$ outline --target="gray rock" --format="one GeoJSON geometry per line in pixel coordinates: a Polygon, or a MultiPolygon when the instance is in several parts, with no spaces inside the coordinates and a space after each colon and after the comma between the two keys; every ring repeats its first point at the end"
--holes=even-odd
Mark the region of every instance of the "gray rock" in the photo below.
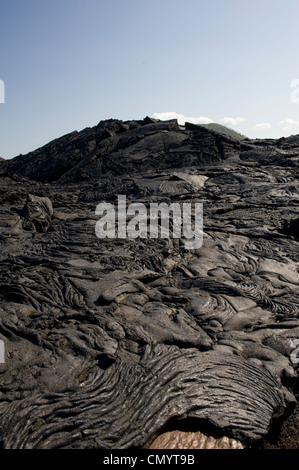
{"type": "Polygon", "coordinates": [[[298,171],[299,137],[275,140],[249,140],[218,128],[192,125],[179,126],[175,120],[164,122],[146,118],[141,121],[106,120],[94,127],[66,135],[29,154],[0,163],[0,236],[1,250],[0,295],[0,338],[5,344],[5,363],[0,364],[0,440],[3,448],[103,448],[110,449],[143,447],[171,424],[182,430],[191,421],[198,424],[196,431],[204,433],[204,427],[212,426],[217,435],[239,440],[245,446],[251,447],[268,435],[277,419],[283,420],[297,402],[298,366],[294,359],[294,341],[299,338],[298,255],[298,171]],[[127,202],[204,202],[204,238],[202,248],[187,251],[181,239],[98,239],[95,234],[95,207],[101,202],[116,203],[118,195],[127,195],[127,202]]]}

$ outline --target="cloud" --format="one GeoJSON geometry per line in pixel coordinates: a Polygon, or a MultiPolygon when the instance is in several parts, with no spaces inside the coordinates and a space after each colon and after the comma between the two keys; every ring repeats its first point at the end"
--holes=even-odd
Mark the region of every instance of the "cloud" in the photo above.
{"type": "Polygon", "coordinates": [[[298,134],[299,132],[299,122],[291,119],[285,119],[285,120],[278,122],[279,126],[282,126],[282,131],[283,131],[288,134],[298,134]]]}
{"type": "Polygon", "coordinates": [[[225,125],[231,126],[235,126],[245,121],[245,119],[241,117],[234,118],[232,117],[223,117],[220,122],[224,124],[225,125]]]}
{"type": "MultiPolygon", "coordinates": [[[[207,116],[193,117],[187,116],[174,112],[162,112],[160,113],[154,113],[151,117],[155,119],[162,120],[167,120],[176,119],[180,125],[185,125],[185,122],[188,122],[196,124],[203,124],[216,123],[216,121],[207,116]]],[[[239,117],[234,118],[232,117],[225,117],[220,120],[222,124],[233,127],[245,121],[245,118],[239,117]]]]}
{"type": "Polygon", "coordinates": [[[270,123],[265,122],[263,123],[258,123],[253,126],[252,129],[256,131],[263,131],[271,129],[271,127],[270,123]]]}
{"type": "Polygon", "coordinates": [[[181,114],[174,112],[163,112],[161,113],[154,113],[151,117],[154,119],[162,120],[166,120],[177,119],[179,124],[184,126],[185,122],[188,122],[196,124],[206,124],[215,122],[214,120],[208,117],[193,117],[185,116],[181,114]]]}

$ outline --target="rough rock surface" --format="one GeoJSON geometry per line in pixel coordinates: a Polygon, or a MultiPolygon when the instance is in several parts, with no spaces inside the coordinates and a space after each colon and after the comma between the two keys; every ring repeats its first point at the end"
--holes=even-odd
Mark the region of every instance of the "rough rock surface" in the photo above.
{"type": "Polygon", "coordinates": [[[149,447],[151,449],[244,449],[241,443],[233,439],[230,439],[224,436],[220,438],[216,439],[210,436],[207,436],[200,432],[192,432],[174,431],[170,431],[172,432],[167,432],[156,438],[153,442],[149,447]]]}
{"type": "Polygon", "coordinates": [[[275,428],[277,436],[298,403],[298,367],[292,342],[299,338],[298,207],[298,178],[299,136],[276,140],[234,139],[200,126],[179,126],[176,121],[161,122],[146,118],[142,121],[105,121],[92,128],[66,135],[29,154],[0,163],[0,232],[1,254],[0,291],[0,338],[5,344],[5,363],[0,365],[0,440],[2,448],[121,448],[144,447],[153,437],[166,432],[169,423],[179,423],[181,431],[192,419],[200,433],[207,425],[215,427],[218,435],[237,439],[245,446],[263,446],[275,428]],[[187,250],[181,239],[100,239],[95,236],[96,206],[101,202],[115,203],[118,195],[126,195],[128,202],[204,202],[204,243],[198,250],[187,250]]]}

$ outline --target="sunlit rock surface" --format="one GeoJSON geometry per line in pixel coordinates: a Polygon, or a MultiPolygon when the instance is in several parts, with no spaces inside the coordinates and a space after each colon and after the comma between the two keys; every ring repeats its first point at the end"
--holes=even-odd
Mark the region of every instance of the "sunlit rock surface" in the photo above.
{"type": "Polygon", "coordinates": [[[0,172],[0,231],[1,253],[0,292],[0,338],[5,344],[5,363],[0,364],[0,440],[2,448],[120,448],[143,447],[170,422],[198,421],[198,433],[203,423],[211,424],[221,435],[250,447],[262,441],[277,424],[283,422],[296,406],[298,389],[296,353],[294,343],[299,337],[298,208],[298,176],[299,136],[276,140],[252,140],[221,134],[200,126],[178,126],[176,121],[161,122],[147,118],[142,121],[103,121],[98,126],[69,134],[27,155],[2,162],[0,172]],[[204,238],[202,248],[187,251],[181,239],[98,239],[95,234],[95,207],[101,202],[116,203],[118,195],[126,195],[128,202],[203,202],[204,238]]]}
{"type": "Polygon", "coordinates": [[[153,443],[148,447],[151,449],[222,449],[243,449],[242,444],[234,439],[230,439],[226,436],[216,439],[210,436],[207,436],[202,433],[198,432],[171,431],[163,434],[156,438],[153,443]]]}

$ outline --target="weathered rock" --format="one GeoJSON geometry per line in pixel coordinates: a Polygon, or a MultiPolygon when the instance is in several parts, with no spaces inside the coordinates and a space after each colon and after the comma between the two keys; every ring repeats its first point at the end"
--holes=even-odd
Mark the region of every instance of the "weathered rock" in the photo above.
{"type": "Polygon", "coordinates": [[[172,432],[167,432],[157,437],[154,441],[149,447],[151,449],[215,449],[243,449],[243,445],[236,440],[224,436],[220,438],[216,439],[210,436],[207,436],[200,432],[192,432],[174,431],[170,431],[172,432]]]}
{"type": "Polygon", "coordinates": [[[202,432],[203,423],[212,425],[220,436],[238,440],[244,446],[251,447],[268,435],[273,425],[291,411],[297,402],[298,365],[294,359],[294,340],[299,339],[298,254],[298,172],[299,138],[251,141],[199,126],[178,126],[176,121],[162,122],[147,118],[142,121],[104,121],[94,128],[68,134],[27,155],[0,163],[0,236],[1,250],[0,295],[0,338],[5,344],[5,363],[0,365],[0,439],[2,448],[124,448],[143,447],[166,429],[169,423],[183,425],[191,420],[199,425],[195,432],[202,432]],[[116,203],[118,195],[127,195],[127,202],[204,202],[204,240],[201,249],[187,250],[181,239],[100,239],[95,236],[96,206],[101,202],[116,203]]]}
{"type": "Polygon", "coordinates": [[[23,227],[25,230],[41,232],[46,232],[51,222],[51,218],[53,214],[53,209],[51,201],[48,197],[40,197],[29,194],[27,201],[23,209],[23,227]]]}

